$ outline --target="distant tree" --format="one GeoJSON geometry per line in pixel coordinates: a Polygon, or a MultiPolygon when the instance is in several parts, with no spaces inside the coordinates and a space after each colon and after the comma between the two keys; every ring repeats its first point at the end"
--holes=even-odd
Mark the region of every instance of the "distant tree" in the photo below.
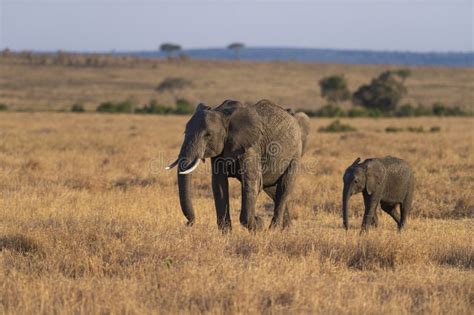
{"type": "Polygon", "coordinates": [[[347,83],[343,75],[335,75],[327,77],[320,80],[319,83],[321,91],[321,95],[331,102],[337,102],[346,100],[350,98],[350,92],[347,86],[347,83]]]}
{"type": "Polygon", "coordinates": [[[164,43],[160,45],[160,51],[164,52],[167,56],[168,58],[172,56],[173,53],[181,50],[181,46],[176,44],[170,43],[164,43]]]}
{"type": "Polygon", "coordinates": [[[402,80],[403,81],[405,81],[411,74],[411,70],[406,68],[402,69],[401,69],[393,71],[392,73],[399,76],[402,80]]]}
{"type": "Polygon", "coordinates": [[[400,76],[394,72],[386,71],[381,74],[376,78],[372,80],[370,84],[362,85],[353,95],[353,101],[355,105],[359,105],[371,109],[376,109],[386,113],[394,111],[400,101],[407,92],[406,88],[400,80],[400,76]]]}
{"type": "Polygon", "coordinates": [[[240,58],[240,49],[244,48],[244,44],[242,43],[236,42],[228,45],[227,48],[231,50],[234,50],[236,60],[239,60],[240,58]]]}

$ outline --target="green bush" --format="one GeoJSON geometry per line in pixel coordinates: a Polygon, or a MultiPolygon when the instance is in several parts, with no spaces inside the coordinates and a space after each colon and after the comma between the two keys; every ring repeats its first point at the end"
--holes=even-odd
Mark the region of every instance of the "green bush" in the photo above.
{"type": "Polygon", "coordinates": [[[459,107],[458,106],[450,107],[447,106],[440,102],[438,102],[433,104],[432,109],[432,113],[436,116],[464,116],[469,115],[459,107]]]}
{"type": "Polygon", "coordinates": [[[435,116],[447,116],[449,111],[449,108],[444,105],[443,103],[439,102],[435,103],[434,103],[432,107],[432,111],[435,116]]]}
{"type": "Polygon", "coordinates": [[[96,109],[97,112],[106,112],[110,113],[115,112],[115,108],[116,108],[114,103],[112,102],[104,102],[100,104],[96,109]]]}
{"type": "Polygon", "coordinates": [[[393,127],[387,127],[385,130],[385,132],[390,133],[394,133],[403,131],[403,128],[393,127]]]}
{"type": "Polygon", "coordinates": [[[424,132],[424,130],[423,126],[420,126],[416,127],[408,127],[407,129],[409,132],[422,133],[424,132]]]}
{"type": "Polygon", "coordinates": [[[0,111],[5,111],[9,108],[8,107],[6,104],[0,103],[0,111]]]}
{"type": "Polygon", "coordinates": [[[439,132],[441,131],[441,127],[437,126],[434,126],[430,128],[430,132],[439,132]]]}
{"type": "Polygon", "coordinates": [[[141,108],[136,108],[135,111],[136,113],[147,114],[158,114],[160,115],[169,114],[173,112],[173,108],[165,106],[160,104],[155,100],[151,100],[150,103],[141,108]]]}
{"type": "Polygon", "coordinates": [[[347,86],[346,78],[342,75],[334,75],[332,76],[326,77],[320,80],[319,83],[321,91],[321,95],[328,100],[332,102],[344,101],[350,98],[350,92],[347,86]]]}
{"type": "Polygon", "coordinates": [[[368,112],[368,117],[376,118],[384,116],[387,117],[392,116],[390,112],[385,112],[385,113],[378,109],[369,109],[368,112]]]}
{"type": "Polygon", "coordinates": [[[319,128],[318,132],[349,132],[356,131],[356,128],[353,127],[347,124],[344,124],[339,121],[340,120],[336,120],[331,123],[328,126],[319,128]]]}
{"type": "Polygon", "coordinates": [[[332,104],[328,104],[316,111],[315,116],[322,117],[331,117],[329,118],[338,117],[342,117],[346,115],[346,113],[339,106],[332,104]]]}
{"type": "Polygon", "coordinates": [[[191,103],[184,99],[178,99],[176,102],[176,108],[174,112],[175,114],[180,115],[184,115],[193,114],[195,110],[194,106],[191,103]]]}
{"type": "Polygon", "coordinates": [[[467,116],[468,114],[467,112],[463,111],[460,107],[456,106],[449,108],[448,113],[451,116],[467,116]]]}
{"type": "Polygon", "coordinates": [[[96,109],[97,112],[110,113],[132,113],[134,108],[133,102],[130,100],[126,100],[121,102],[116,103],[112,102],[105,102],[100,104],[96,109]]]}
{"type": "Polygon", "coordinates": [[[371,109],[376,109],[384,113],[391,112],[395,110],[399,102],[408,91],[401,80],[396,78],[400,77],[393,72],[387,71],[371,81],[371,83],[360,87],[353,95],[353,101],[355,105],[359,105],[371,109]]]}
{"type": "Polygon", "coordinates": [[[431,109],[422,105],[418,105],[415,109],[415,116],[419,117],[420,116],[432,116],[433,113],[431,109]]]}
{"type": "Polygon", "coordinates": [[[116,104],[116,112],[119,113],[132,113],[134,108],[134,105],[132,101],[128,100],[124,101],[123,101],[116,104]]]}
{"type": "Polygon", "coordinates": [[[410,104],[405,104],[401,106],[400,106],[396,112],[395,115],[398,117],[411,117],[415,116],[416,108],[414,107],[410,104]]]}
{"type": "Polygon", "coordinates": [[[71,112],[77,112],[75,113],[85,112],[84,106],[82,104],[76,103],[74,104],[73,104],[71,108],[71,112]]]}
{"type": "Polygon", "coordinates": [[[347,116],[350,117],[369,117],[369,111],[366,109],[362,107],[355,107],[353,108],[352,108],[347,111],[347,116]]]}

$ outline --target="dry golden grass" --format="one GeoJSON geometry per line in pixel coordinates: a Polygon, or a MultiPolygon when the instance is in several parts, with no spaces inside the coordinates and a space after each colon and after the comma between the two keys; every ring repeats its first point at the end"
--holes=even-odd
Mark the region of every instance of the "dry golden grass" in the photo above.
{"type": "MultiPolygon", "coordinates": [[[[198,170],[194,184],[198,223],[192,228],[185,227],[178,201],[175,172],[165,172],[162,166],[177,155],[186,118],[127,115],[36,113],[2,113],[0,119],[0,313],[12,314],[131,313],[322,313],[326,314],[357,313],[378,314],[382,313],[471,314],[474,306],[474,250],[472,227],[474,222],[472,128],[473,119],[357,119],[344,121],[360,129],[356,133],[326,134],[315,131],[330,120],[313,120],[308,152],[303,161],[306,170],[299,178],[292,202],[293,226],[287,231],[264,231],[253,235],[238,225],[240,194],[237,181],[232,181],[231,205],[234,228],[231,234],[222,235],[217,231],[207,163],[198,170]],[[418,181],[413,210],[406,231],[400,234],[386,214],[380,214],[381,227],[359,237],[362,207],[361,196],[354,197],[350,231],[346,232],[341,227],[340,208],[343,169],[357,157],[383,156],[389,154],[399,156],[409,161],[415,168],[418,181]],[[441,126],[440,133],[384,133],[386,126],[420,126],[441,126]]],[[[268,224],[272,210],[267,197],[260,195],[258,210],[268,224]]]]}
{"type": "MultiPolygon", "coordinates": [[[[336,74],[344,74],[348,80],[349,88],[353,91],[388,69],[398,69],[402,66],[368,65],[345,65],[287,62],[202,61],[194,60],[170,61],[130,58],[124,61],[119,58],[110,57],[110,65],[102,67],[82,67],[51,65],[33,65],[26,63],[26,59],[0,57],[0,103],[6,103],[14,109],[29,110],[69,110],[73,103],[83,103],[88,110],[95,110],[99,103],[106,101],[122,101],[128,98],[134,98],[140,106],[154,98],[162,103],[170,105],[175,104],[175,97],[182,97],[194,103],[201,101],[211,104],[217,104],[226,99],[237,99],[245,102],[254,103],[263,98],[268,98],[281,105],[287,107],[316,109],[325,103],[320,94],[318,81],[325,76],[336,74]],[[168,92],[158,93],[155,89],[166,77],[180,77],[192,82],[192,86],[175,93],[168,92]]],[[[414,105],[423,104],[430,107],[434,102],[442,102],[449,106],[457,105],[467,110],[472,110],[474,95],[474,68],[422,67],[409,67],[413,73],[406,83],[409,92],[403,102],[409,102],[414,105]]]]}

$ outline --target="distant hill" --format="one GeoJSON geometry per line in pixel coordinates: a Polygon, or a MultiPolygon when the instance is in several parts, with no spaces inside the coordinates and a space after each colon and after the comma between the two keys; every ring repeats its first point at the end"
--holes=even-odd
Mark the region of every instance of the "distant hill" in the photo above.
{"type": "MultiPolygon", "coordinates": [[[[419,53],[415,52],[387,51],[351,50],[324,49],[302,48],[256,48],[251,47],[241,49],[240,54],[240,60],[259,61],[291,61],[332,63],[347,64],[388,64],[411,65],[434,65],[464,67],[474,67],[474,52],[448,52],[444,53],[434,52],[419,53]]],[[[223,48],[213,48],[209,49],[194,49],[184,50],[181,52],[192,58],[199,59],[207,59],[230,60],[235,59],[235,55],[233,51],[223,48]]],[[[120,52],[114,53],[120,55],[127,55],[149,57],[165,56],[163,53],[156,51],[140,51],[138,52],[120,52]]]]}

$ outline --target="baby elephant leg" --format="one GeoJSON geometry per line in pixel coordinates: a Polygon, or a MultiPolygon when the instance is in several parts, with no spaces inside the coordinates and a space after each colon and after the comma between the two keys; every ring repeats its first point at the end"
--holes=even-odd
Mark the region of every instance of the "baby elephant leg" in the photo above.
{"type": "Polygon", "coordinates": [[[370,225],[371,223],[371,226],[376,228],[377,226],[378,228],[378,215],[376,210],[373,216],[370,225]]]}
{"type": "Polygon", "coordinates": [[[397,227],[400,223],[400,218],[397,212],[396,211],[396,204],[391,204],[381,203],[381,206],[382,210],[383,210],[392,217],[397,224],[397,227]]]}
{"type": "Polygon", "coordinates": [[[401,217],[400,215],[400,220],[398,223],[398,229],[401,230],[403,229],[406,223],[406,220],[408,215],[411,210],[411,200],[408,201],[406,200],[400,204],[400,211],[401,217]]]}

